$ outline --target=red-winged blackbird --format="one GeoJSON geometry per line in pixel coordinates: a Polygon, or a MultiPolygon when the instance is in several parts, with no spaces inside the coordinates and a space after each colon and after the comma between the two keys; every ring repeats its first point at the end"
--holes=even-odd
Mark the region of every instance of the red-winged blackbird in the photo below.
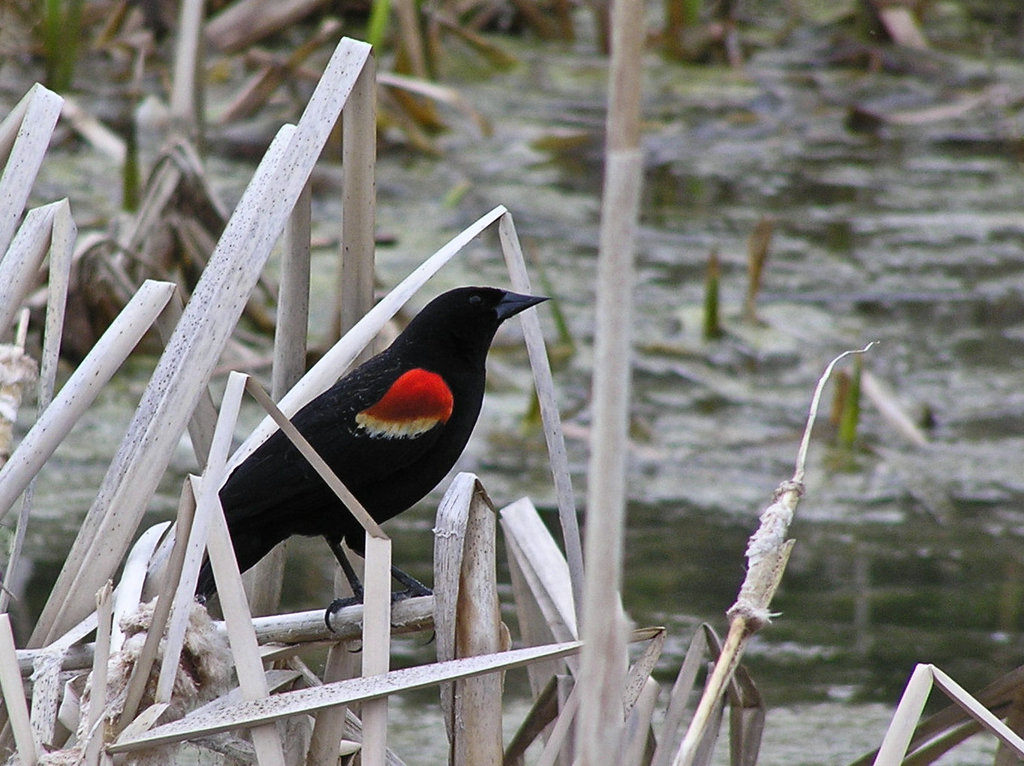
{"type": "MultiPolygon", "coordinates": [[[[461,454],[477,421],[484,393],[486,356],[496,331],[504,320],[546,299],[487,287],[465,287],[446,292],[429,303],[386,350],[365,362],[299,410],[291,420],[377,522],[384,522],[412,506],[444,478],[461,454]]],[[[364,550],[364,530],[284,434],[278,430],[234,470],[219,493],[240,569],[246,571],[266,555],[275,545],[293,535],[324,536],[361,596],[339,543],[343,540],[358,554],[364,550]]],[[[196,594],[205,601],[216,589],[208,560],[200,573],[196,594]]],[[[394,576],[414,593],[430,593],[422,585],[395,568],[394,576]]]]}

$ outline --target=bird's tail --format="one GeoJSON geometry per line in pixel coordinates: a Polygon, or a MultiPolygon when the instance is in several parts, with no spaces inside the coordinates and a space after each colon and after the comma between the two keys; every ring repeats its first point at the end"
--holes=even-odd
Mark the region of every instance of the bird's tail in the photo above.
{"type": "Polygon", "coordinates": [[[204,559],[200,570],[195,594],[196,600],[204,604],[216,593],[216,584],[213,576],[212,567],[208,557],[204,559]]]}

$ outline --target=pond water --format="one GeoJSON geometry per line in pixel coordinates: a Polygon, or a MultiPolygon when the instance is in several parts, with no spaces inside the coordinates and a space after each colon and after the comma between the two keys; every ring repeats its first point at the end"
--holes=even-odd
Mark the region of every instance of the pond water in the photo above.
{"type": "MultiPolygon", "coordinates": [[[[928,446],[915,446],[866,401],[855,450],[840,450],[829,424],[819,426],[811,450],[806,493],[790,532],[797,542],[774,607],[780,615],[754,639],[745,662],[770,709],[761,764],[845,763],[876,745],[914,663],[932,662],[973,690],[1021,664],[1024,576],[1024,178],[1024,70],[1017,49],[973,47],[925,72],[896,75],[828,64],[831,50],[820,30],[753,54],[743,72],[666,63],[650,53],[645,88],[645,185],[637,263],[634,383],[624,602],[637,625],[666,625],[670,634],[658,675],[669,685],[697,624],[706,620],[724,635],[725,614],[743,577],[745,543],[778,483],[790,476],[813,385],[829,358],[878,340],[862,362],[927,434],[928,446]],[[775,222],[756,328],[741,322],[748,235],[766,214],[775,222]],[[699,326],[705,267],[712,249],[721,259],[726,338],[706,343],[699,326]],[[982,95],[987,97],[955,116],[910,124],[854,122],[852,112],[912,113],[982,95]]],[[[482,137],[456,115],[439,159],[385,148],[379,162],[379,229],[397,239],[379,253],[379,277],[388,286],[481,213],[500,203],[511,209],[540,283],[568,322],[577,353],[555,363],[579,503],[585,498],[593,294],[600,191],[605,62],[585,47],[508,43],[522,64],[502,74],[455,73],[455,84],[493,124],[493,135],[482,137]]],[[[512,331],[496,350],[484,416],[461,467],[477,472],[498,506],[528,494],[556,527],[541,433],[525,424],[527,364],[512,331]]],[[[38,496],[43,522],[31,532],[34,588],[45,591],[100,478],[150,364],[140,359],[97,407],[56,462],[38,496]]],[[[391,523],[397,563],[429,580],[432,512],[426,503],[391,523]]],[[[430,295],[458,282],[505,282],[496,241],[484,239],[427,287],[430,295]]],[[[293,562],[286,593],[291,608],[313,608],[330,600],[329,553],[293,562]]],[[[329,190],[315,203],[319,232],[332,235],[338,205],[329,190]]],[[[181,473],[167,477],[153,516],[171,513],[181,473]]],[[[948,763],[991,763],[992,743],[981,741],[948,763]]],[[[398,749],[413,764],[438,762],[436,753],[421,741],[398,749]]],[[[421,640],[400,642],[399,653],[417,662],[434,649],[421,640]]],[[[396,704],[394,720],[420,721],[419,698],[396,704]]],[[[236,194],[243,175],[219,179],[227,195],[236,194]]],[[[541,309],[550,340],[558,340],[550,309],[541,309]]],[[[189,468],[184,449],[174,470],[189,468]]],[[[331,254],[317,255],[329,275],[331,254]]]]}

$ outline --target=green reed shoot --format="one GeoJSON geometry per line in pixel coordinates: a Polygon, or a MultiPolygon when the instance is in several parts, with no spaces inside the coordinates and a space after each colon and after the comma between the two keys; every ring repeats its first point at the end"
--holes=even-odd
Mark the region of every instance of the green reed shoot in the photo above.
{"type": "Polygon", "coordinates": [[[45,57],[46,83],[51,89],[59,93],[68,91],[72,83],[81,33],[84,0],[41,0],[42,19],[41,23],[43,48],[45,57]]]}
{"type": "Polygon", "coordinates": [[[841,399],[838,414],[838,442],[840,446],[847,449],[852,448],[855,443],[860,413],[861,380],[862,364],[859,356],[855,356],[853,362],[848,384],[841,399]]]}
{"type": "Polygon", "coordinates": [[[714,340],[722,337],[723,333],[720,318],[720,280],[721,272],[718,254],[717,250],[713,250],[709,256],[705,284],[703,334],[704,340],[714,340]]]}

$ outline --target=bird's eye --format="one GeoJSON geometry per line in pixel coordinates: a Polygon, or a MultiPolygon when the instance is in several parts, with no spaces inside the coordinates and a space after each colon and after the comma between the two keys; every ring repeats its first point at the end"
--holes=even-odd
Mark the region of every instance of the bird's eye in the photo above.
{"type": "Polygon", "coordinates": [[[478,295],[473,295],[469,297],[468,301],[470,305],[476,307],[481,305],[483,301],[482,297],[478,295]]]}

